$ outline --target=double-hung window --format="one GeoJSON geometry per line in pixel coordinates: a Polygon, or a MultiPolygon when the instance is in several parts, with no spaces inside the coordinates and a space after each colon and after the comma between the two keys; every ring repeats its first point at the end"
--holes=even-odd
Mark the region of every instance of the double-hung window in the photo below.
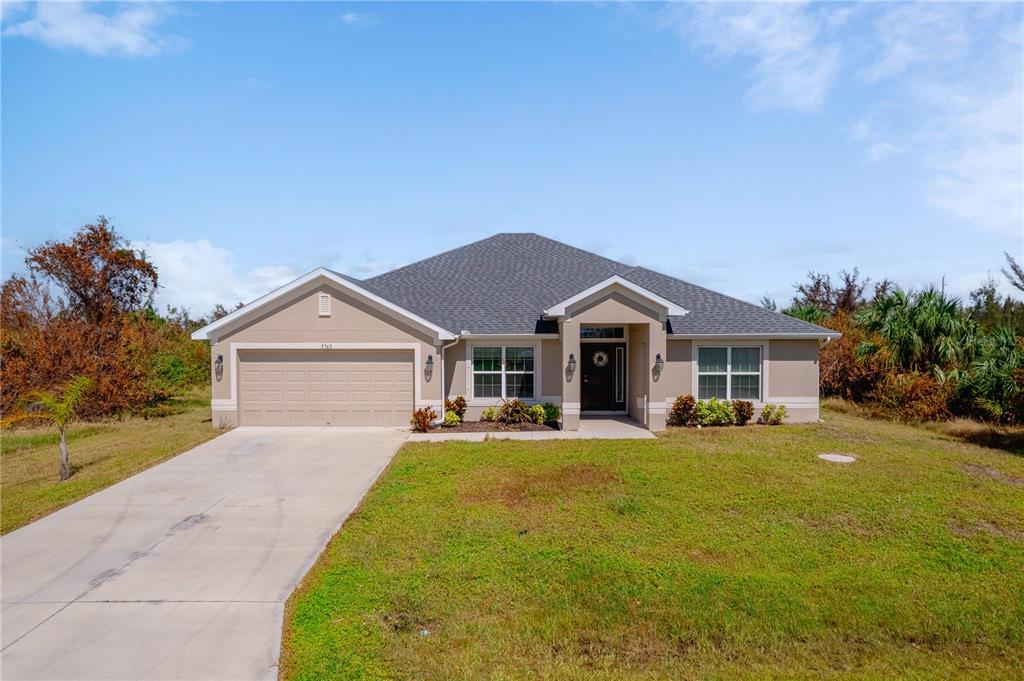
{"type": "Polygon", "coordinates": [[[698,352],[698,399],[704,400],[713,398],[730,399],[761,400],[761,347],[699,347],[698,352]]]}
{"type": "Polygon", "coordinates": [[[533,399],[535,391],[535,359],[533,347],[504,346],[477,346],[473,348],[472,369],[473,398],[512,398],[533,399]]]}

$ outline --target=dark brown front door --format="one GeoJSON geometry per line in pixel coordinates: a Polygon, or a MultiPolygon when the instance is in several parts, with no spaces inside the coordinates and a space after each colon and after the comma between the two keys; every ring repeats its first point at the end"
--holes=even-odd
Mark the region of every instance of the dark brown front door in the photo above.
{"type": "Polygon", "coordinates": [[[582,343],[581,348],[582,368],[581,411],[620,411],[625,409],[625,389],[624,380],[625,348],[624,344],[610,343],[582,343]]]}

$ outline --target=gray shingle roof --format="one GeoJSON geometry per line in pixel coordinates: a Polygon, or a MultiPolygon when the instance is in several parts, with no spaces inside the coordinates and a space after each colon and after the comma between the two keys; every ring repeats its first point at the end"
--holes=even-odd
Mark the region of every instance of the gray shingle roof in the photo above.
{"type": "Polygon", "coordinates": [[[502,233],[355,283],[396,304],[455,333],[498,334],[557,333],[557,323],[541,318],[542,311],[616,274],[688,310],[688,315],[670,318],[669,330],[673,335],[724,334],[833,334],[828,330],[645,268],[630,266],[533,233],[502,233]]]}

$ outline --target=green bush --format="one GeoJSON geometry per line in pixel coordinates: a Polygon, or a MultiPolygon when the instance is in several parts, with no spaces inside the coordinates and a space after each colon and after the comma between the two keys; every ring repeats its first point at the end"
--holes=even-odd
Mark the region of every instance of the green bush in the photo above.
{"type": "Polygon", "coordinates": [[[734,400],[732,404],[734,415],[734,420],[737,425],[746,425],[751,419],[753,417],[754,409],[752,402],[743,400],[734,400]]]}
{"type": "Polygon", "coordinates": [[[546,415],[545,410],[543,406],[539,404],[536,404],[529,408],[534,422],[540,425],[544,425],[546,415]]]}
{"type": "Polygon", "coordinates": [[[718,400],[716,397],[709,400],[697,402],[695,410],[698,425],[707,426],[728,425],[733,423],[734,415],[731,404],[726,400],[718,400]]]}
{"type": "Polygon", "coordinates": [[[454,411],[461,421],[464,419],[467,406],[466,398],[460,395],[451,400],[445,400],[445,411],[454,411]]]}
{"type": "Polygon", "coordinates": [[[550,402],[542,404],[545,414],[544,419],[544,423],[549,424],[556,424],[560,422],[561,418],[561,410],[560,406],[550,402]]]}
{"type": "Polygon", "coordinates": [[[529,423],[534,421],[534,417],[530,406],[518,398],[509,400],[504,400],[498,410],[497,420],[503,423],[510,424],[529,423]]]}
{"type": "Polygon", "coordinates": [[[757,423],[765,425],[780,425],[788,415],[787,408],[783,405],[778,405],[771,403],[764,405],[758,418],[757,423]]]}
{"type": "Polygon", "coordinates": [[[676,398],[669,413],[668,420],[668,425],[677,426],[692,426],[697,424],[696,407],[696,399],[691,395],[684,395],[676,398]]]}
{"type": "Polygon", "coordinates": [[[445,412],[443,425],[446,427],[452,427],[456,426],[460,424],[462,420],[459,415],[455,410],[449,410],[445,412]]]}
{"type": "Polygon", "coordinates": [[[481,421],[493,422],[497,420],[498,416],[498,411],[496,407],[492,406],[487,406],[483,411],[481,415],[481,421]]]}

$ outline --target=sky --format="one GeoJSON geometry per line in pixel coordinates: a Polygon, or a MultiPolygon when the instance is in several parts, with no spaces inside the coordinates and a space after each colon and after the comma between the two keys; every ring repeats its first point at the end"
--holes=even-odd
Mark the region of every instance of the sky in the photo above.
{"type": "Polygon", "coordinates": [[[1022,92],[1024,9],[1020,3],[721,4],[497,3],[2,3],[2,153],[2,275],[22,271],[25,248],[64,238],[104,214],[158,266],[161,286],[157,304],[183,306],[203,315],[218,303],[246,302],[320,265],[363,278],[499,232],[530,231],[756,302],[766,293],[785,304],[807,272],[851,269],[913,289],[945,280],[947,291],[963,297],[990,273],[1002,282],[1003,251],[1024,258],[1024,164],[1022,92]]]}

